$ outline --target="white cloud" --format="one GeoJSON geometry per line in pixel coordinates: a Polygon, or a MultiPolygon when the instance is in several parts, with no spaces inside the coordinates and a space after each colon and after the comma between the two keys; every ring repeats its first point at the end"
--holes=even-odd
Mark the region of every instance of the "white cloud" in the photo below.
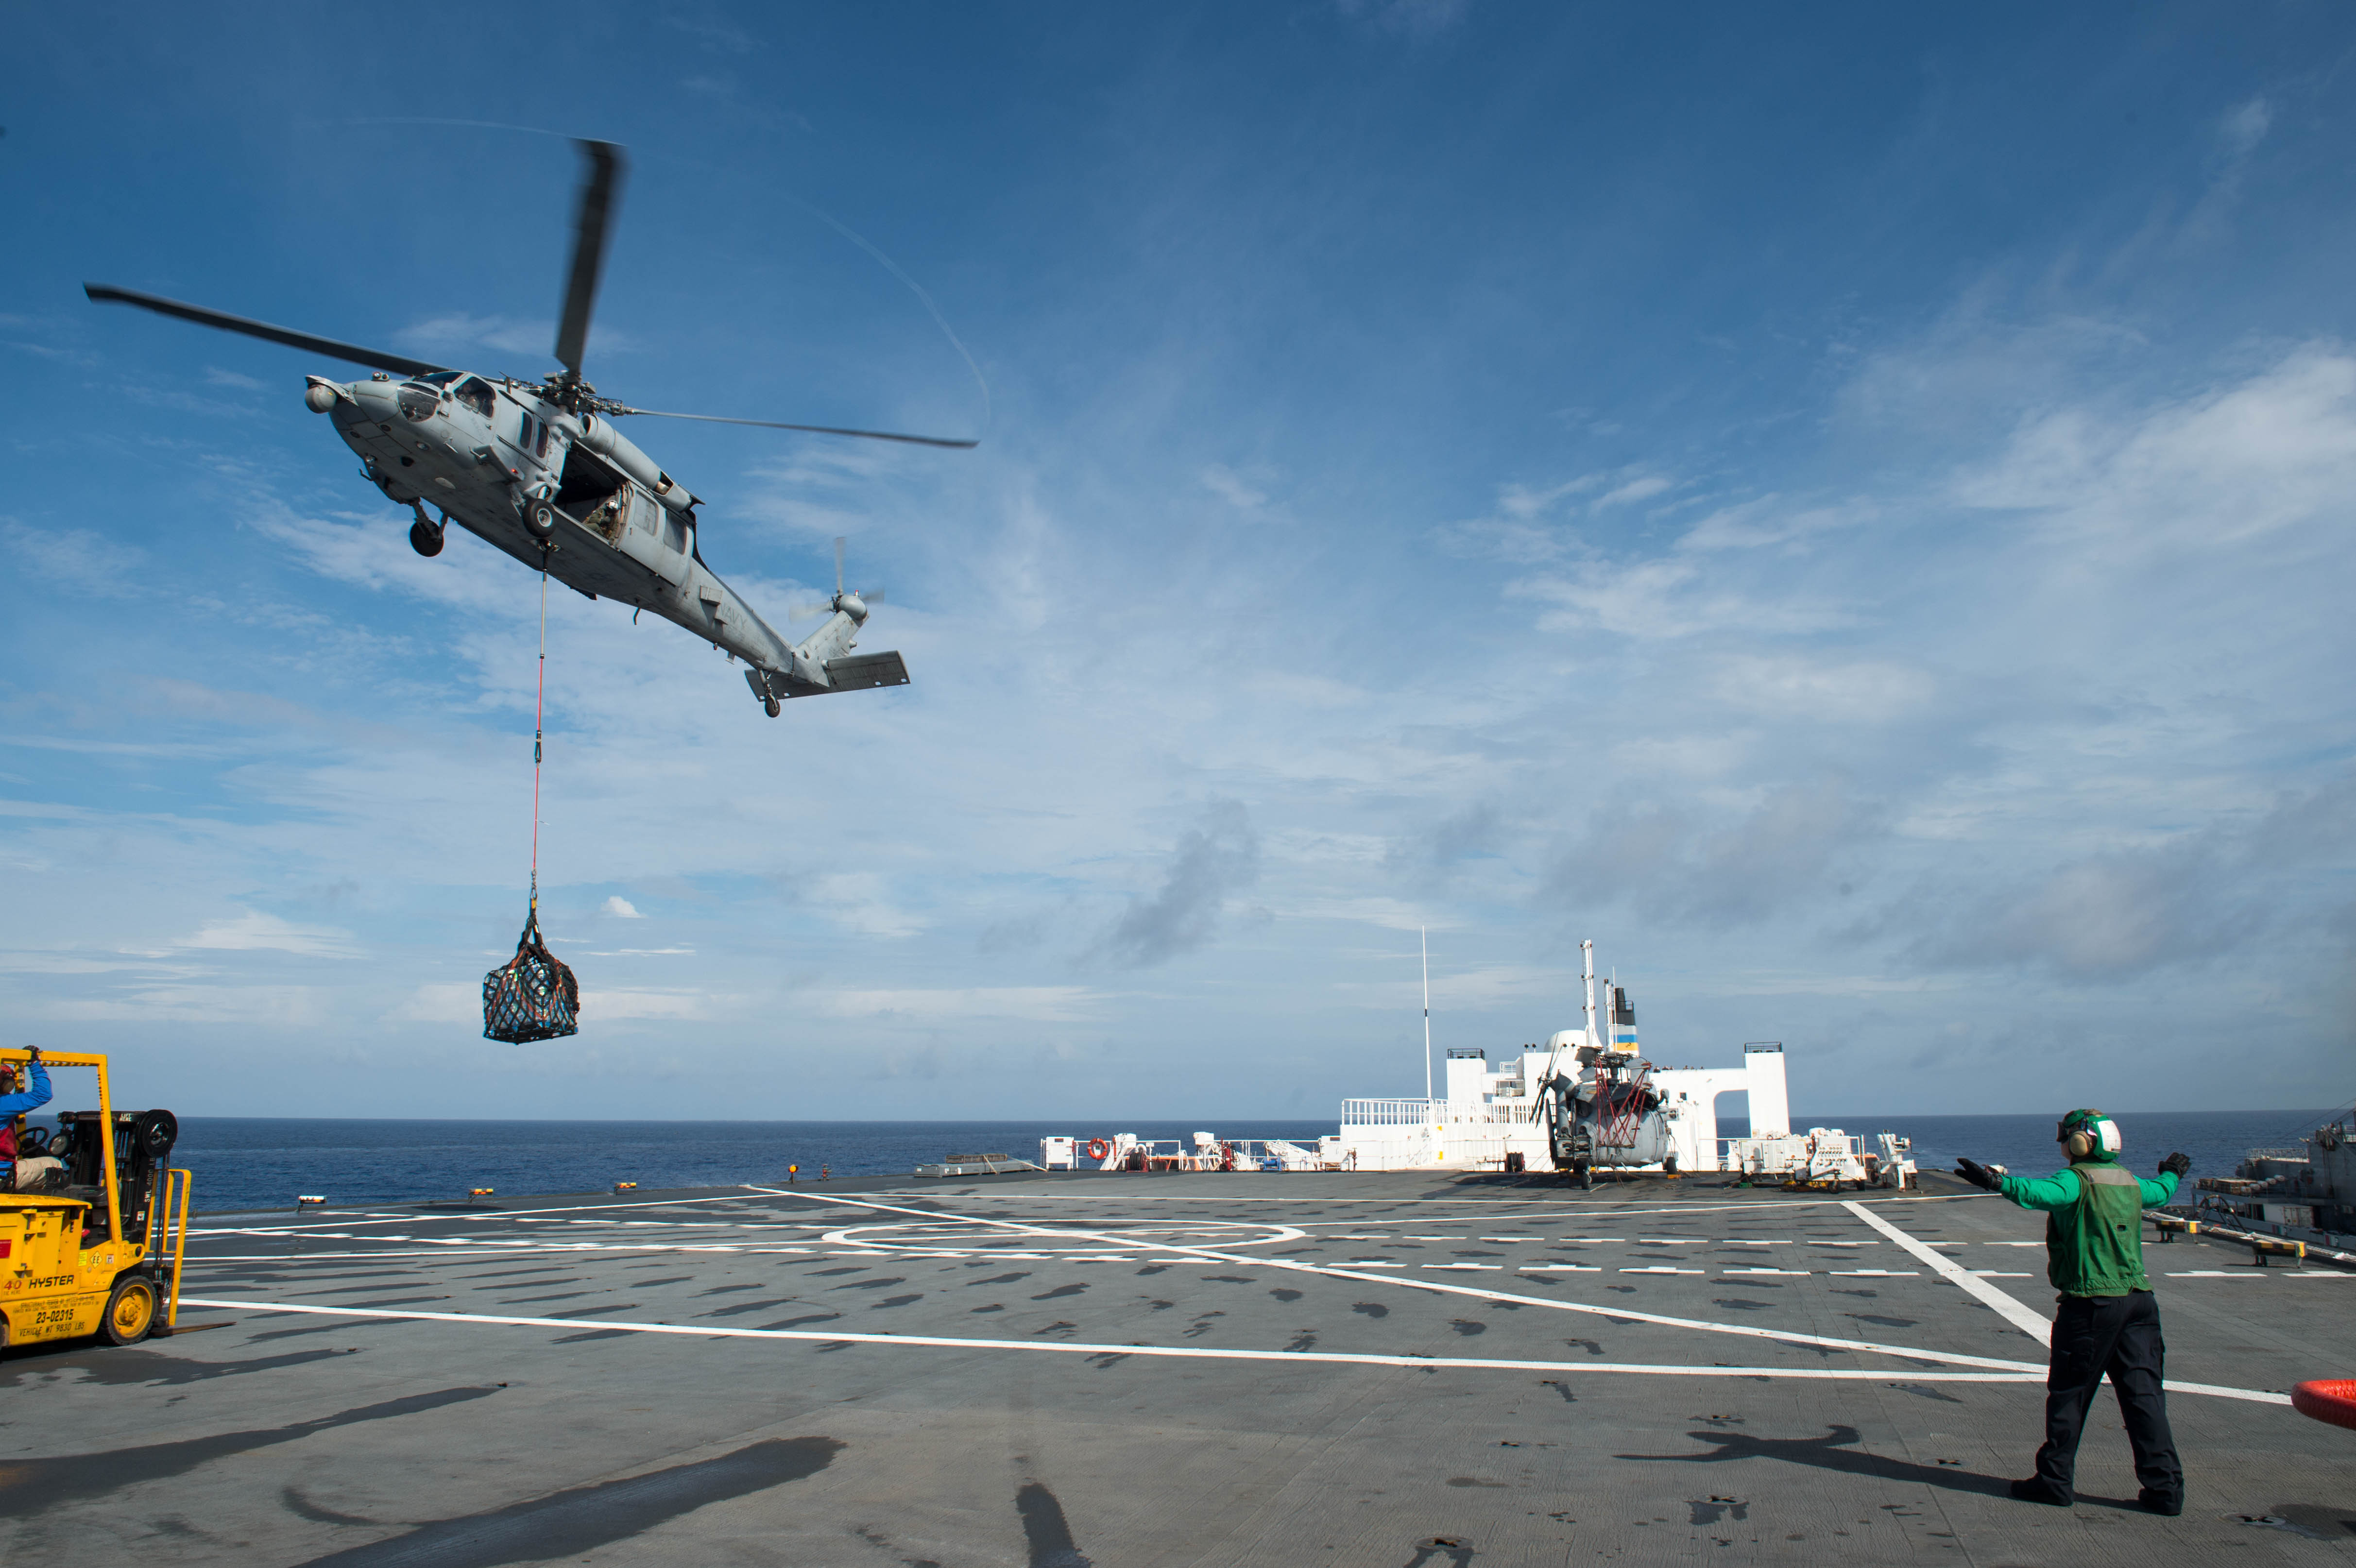
{"type": "Polygon", "coordinates": [[[2356,487],[2356,357],[2329,346],[2311,345],[2291,352],[2253,376],[2126,417],[2079,407],[2054,410],[2023,424],[1990,463],[1963,471],[1954,486],[1955,498],[1968,507],[2032,512],[2044,527],[2097,539],[2120,554],[2144,555],[2158,550],[2219,551],[2307,521],[2345,516],[2356,487]]]}
{"type": "Polygon", "coordinates": [[[1657,475],[1645,475],[1619,485],[1597,498],[1590,509],[1599,511],[1608,507],[1630,504],[1651,498],[1672,488],[1674,481],[1657,475]]]}
{"type": "Polygon", "coordinates": [[[2258,96],[2240,104],[2221,117],[2217,128],[2221,144],[2229,157],[2238,158],[2247,157],[2265,138],[2274,121],[2273,108],[2265,97],[2258,96]]]}
{"type": "Polygon", "coordinates": [[[1221,464],[1206,466],[1201,476],[1203,485],[1240,510],[1256,510],[1265,506],[1269,497],[1265,490],[1247,482],[1233,470],[1221,464]]]}
{"type": "Polygon", "coordinates": [[[1086,1023],[1101,1017],[1109,999],[1083,987],[1057,986],[913,989],[909,988],[851,989],[817,993],[811,999],[820,1011],[838,1018],[887,1019],[928,1024],[1028,1022],[1046,1024],[1086,1023]]]}
{"type": "Polygon", "coordinates": [[[616,917],[633,920],[644,918],[632,902],[619,895],[612,895],[607,898],[601,907],[603,912],[616,917]]]}
{"type": "Polygon", "coordinates": [[[1552,632],[1599,631],[1617,635],[1649,640],[1689,637],[1710,633],[1744,632],[1792,635],[1829,630],[1850,623],[1854,615],[1803,593],[1755,594],[1725,581],[1699,560],[1691,558],[1658,557],[1616,564],[1598,562],[1569,571],[1526,579],[1509,585],[1507,593],[1553,606],[1537,619],[1538,629],[1552,632]]]}
{"type": "MultiPolygon", "coordinates": [[[[548,319],[520,319],[500,315],[477,316],[464,313],[451,313],[411,324],[393,334],[396,345],[420,351],[448,355],[471,350],[487,349],[505,354],[547,357],[552,355],[556,324],[548,319]]],[[[617,347],[608,332],[599,328],[594,340],[600,350],[617,347]]]]}
{"type": "Polygon", "coordinates": [[[1826,658],[1796,653],[1737,655],[1721,661],[1715,684],[1719,698],[1747,711],[1844,725],[1890,725],[1926,709],[1937,695],[1936,684],[1924,671],[1887,658],[1826,658]]]}
{"type": "Polygon", "coordinates": [[[811,879],[801,892],[814,909],[845,929],[882,939],[904,939],[921,933],[927,923],[923,918],[898,907],[892,901],[885,878],[873,871],[831,872],[811,879]]]}
{"type": "Polygon", "coordinates": [[[158,985],[135,987],[100,997],[58,997],[39,1005],[37,1015],[61,1021],[236,1025],[272,1029],[312,1030],[329,1024],[336,995],[327,988],[303,986],[158,985]]]}
{"type": "Polygon", "coordinates": [[[0,522],[0,543],[19,573],[72,591],[111,597],[127,597],[139,591],[149,554],[142,548],[85,529],[56,527],[34,528],[12,520],[0,522]]]}
{"type": "Polygon", "coordinates": [[[179,939],[174,945],[182,949],[233,951],[276,951],[310,956],[346,958],[360,956],[348,932],[327,927],[299,925],[263,912],[248,910],[206,923],[196,934],[179,939]]]}

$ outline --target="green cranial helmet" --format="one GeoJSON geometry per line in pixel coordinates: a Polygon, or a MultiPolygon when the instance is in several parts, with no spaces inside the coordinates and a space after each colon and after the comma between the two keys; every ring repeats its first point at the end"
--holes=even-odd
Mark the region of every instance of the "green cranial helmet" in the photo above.
{"type": "Polygon", "coordinates": [[[2083,1133],[2091,1145],[2085,1157],[2100,1159],[2115,1157],[2123,1149],[2123,1140],[2115,1122],[2099,1110],[2084,1107],[2067,1114],[2057,1125],[2057,1142],[2066,1142],[2075,1134],[2083,1133]]]}

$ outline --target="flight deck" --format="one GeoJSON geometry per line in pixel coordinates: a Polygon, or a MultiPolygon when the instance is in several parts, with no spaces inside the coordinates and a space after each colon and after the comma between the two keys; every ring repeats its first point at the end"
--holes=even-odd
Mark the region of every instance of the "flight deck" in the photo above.
{"type": "Polygon", "coordinates": [[[0,1466],[0,1552],[33,1559],[467,1568],[530,1562],[1051,1568],[1155,1564],[1492,1565],[1683,1559],[1865,1563],[2312,1563],[2356,1557],[2356,1436],[2292,1411],[2292,1383],[2356,1371],[2356,1275],[2195,1239],[2146,1245],[2169,1339],[2170,1413],[2189,1483],[2182,1518],[2141,1512],[2115,1405],[2096,1404],[2070,1511],[2008,1499],[2040,1436],[2046,1286],[2040,1218],[1927,1175],[1925,1192],[1781,1193],[1710,1178],[1631,1178],[1577,1193],[1547,1178],[1419,1174],[1087,1174],[744,1188],[199,1217],[191,1229],[178,1334],[135,1346],[36,1346],[0,1356],[9,1399],[0,1466]]]}

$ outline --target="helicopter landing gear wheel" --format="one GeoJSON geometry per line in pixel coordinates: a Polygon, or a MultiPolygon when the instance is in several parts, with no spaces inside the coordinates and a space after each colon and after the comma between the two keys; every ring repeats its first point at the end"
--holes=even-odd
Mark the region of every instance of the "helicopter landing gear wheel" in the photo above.
{"type": "Polygon", "coordinates": [[[1665,1157],[1664,1164],[1664,1174],[1673,1176],[1677,1174],[1678,1168],[1676,1157],[1673,1154],[1665,1157]]]}
{"type": "Polygon", "coordinates": [[[426,522],[421,517],[409,531],[409,539],[412,548],[419,556],[430,558],[440,554],[445,543],[443,529],[426,522]]]}
{"type": "Polygon", "coordinates": [[[1582,1190],[1591,1190],[1594,1184],[1593,1169],[1591,1166],[1583,1164],[1577,1167],[1575,1173],[1578,1184],[1582,1190]]]}
{"type": "Polygon", "coordinates": [[[110,1343],[118,1346],[131,1345],[146,1337],[154,1325],[157,1303],[156,1291],[152,1282],[136,1275],[119,1280],[108,1300],[102,1323],[102,1333],[110,1343]]]}
{"type": "Polygon", "coordinates": [[[545,543],[553,537],[555,518],[554,508],[546,501],[535,499],[527,503],[523,509],[523,518],[526,528],[539,541],[545,543]]]}
{"type": "Polygon", "coordinates": [[[764,698],[764,707],[767,716],[773,719],[779,717],[781,710],[781,703],[776,697],[764,698]]]}

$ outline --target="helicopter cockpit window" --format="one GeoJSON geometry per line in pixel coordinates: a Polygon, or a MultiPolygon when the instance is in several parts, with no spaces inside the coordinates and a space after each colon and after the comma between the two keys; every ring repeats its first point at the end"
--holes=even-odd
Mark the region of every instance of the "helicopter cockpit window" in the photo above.
{"type": "Polygon", "coordinates": [[[478,379],[468,377],[455,387],[453,396],[486,418],[490,417],[493,408],[493,395],[490,388],[478,379]]]}
{"type": "Polygon", "coordinates": [[[445,387],[461,377],[465,373],[457,371],[437,371],[414,378],[420,381],[445,387]]]}

